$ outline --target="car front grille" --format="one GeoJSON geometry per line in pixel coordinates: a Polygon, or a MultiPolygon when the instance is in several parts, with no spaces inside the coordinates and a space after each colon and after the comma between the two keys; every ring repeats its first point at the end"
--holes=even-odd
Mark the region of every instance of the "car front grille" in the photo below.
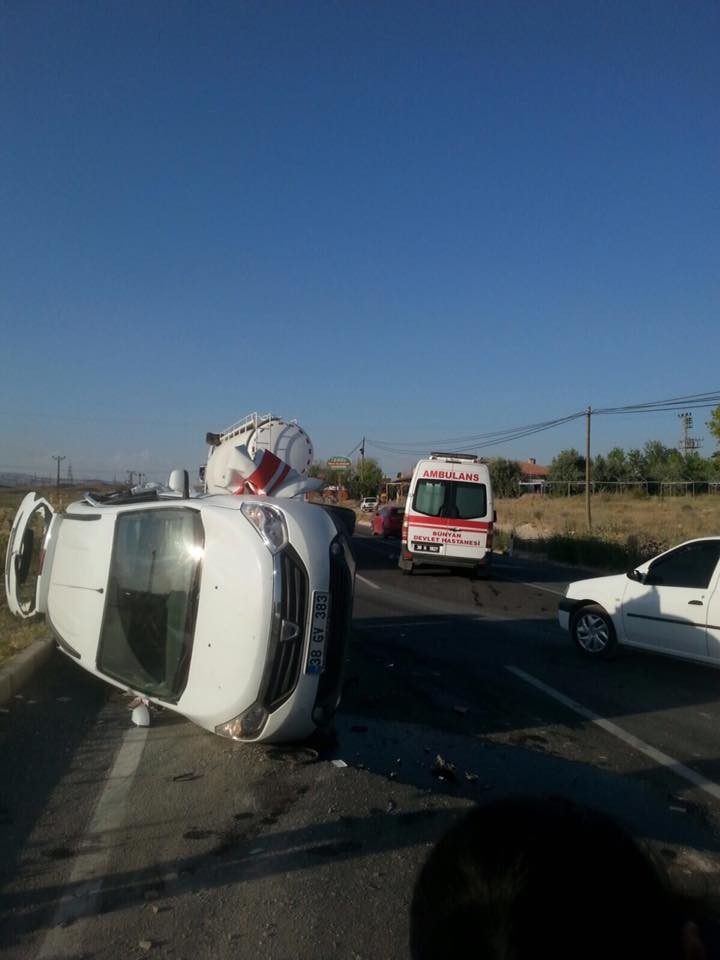
{"type": "Polygon", "coordinates": [[[290,546],[280,554],[276,572],[279,581],[276,587],[279,604],[275,614],[276,618],[271,666],[264,701],[268,710],[273,711],[288,699],[297,684],[300,673],[307,615],[308,595],[308,580],[306,571],[299,557],[290,546]]]}

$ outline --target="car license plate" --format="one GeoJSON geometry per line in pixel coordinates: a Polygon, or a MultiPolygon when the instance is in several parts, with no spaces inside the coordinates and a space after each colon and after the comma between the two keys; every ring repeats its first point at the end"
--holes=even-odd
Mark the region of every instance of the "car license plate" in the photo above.
{"type": "Polygon", "coordinates": [[[432,544],[412,542],[412,549],[417,552],[440,553],[440,544],[432,544]]]}
{"type": "Polygon", "coordinates": [[[329,616],[329,593],[316,591],[313,595],[313,610],[310,641],[305,673],[312,674],[318,674],[322,673],[324,662],[328,620],[329,616]]]}

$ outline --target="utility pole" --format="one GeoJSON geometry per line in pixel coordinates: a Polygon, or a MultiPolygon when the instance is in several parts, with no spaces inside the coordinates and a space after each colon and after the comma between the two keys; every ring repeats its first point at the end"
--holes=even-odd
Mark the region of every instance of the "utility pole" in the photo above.
{"type": "Polygon", "coordinates": [[[687,457],[690,452],[699,449],[702,443],[700,439],[690,436],[689,433],[693,426],[693,415],[689,412],[685,412],[677,415],[682,422],[683,435],[680,442],[680,449],[684,457],[687,457]]]}
{"type": "Polygon", "coordinates": [[[592,529],[591,508],[591,461],[590,457],[591,443],[591,419],[592,411],[589,405],[586,414],[587,427],[586,434],[586,458],[585,476],[586,490],[586,519],[588,530],[592,529]]]}
{"type": "Polygon", "coordinates": [[[67,458],[65,455],[61,456],[57,455],[52,455],[52,459],[57,461],[56,489],[59,493],[60,485],[60,462],[67,458]]]}
{"type": "Polygon", "coordinates": [[[363,435],[362,442],[360,451],[361,455],[361,484],[364,484],[365,462],[365,438],[363,435]]]}

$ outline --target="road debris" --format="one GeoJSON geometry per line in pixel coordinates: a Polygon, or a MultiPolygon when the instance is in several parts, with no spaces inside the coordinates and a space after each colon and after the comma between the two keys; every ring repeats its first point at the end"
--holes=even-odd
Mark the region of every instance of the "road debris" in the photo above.
{"type": "Polygon", "coordinates": [[[140,727],[149,727],[150,723],[150,714],[148,706],[143,703],[140,703],[132,709],[131,718],[134,725],[140,727]]]}
{"type": "Polygon", "coordinates": [[[344,760],[340,759],[336,759],[331,761],[332,765],[338,769],[342,768],[346,768],[348,765],[344,760]]]}
{"type": "Polygon", "coordinates": [[[153,946],[153,941],[149,940],[140,940],[138,944],[139,948],[145,952],[147,952],[151,950],[153,946]]]}
{"type": "Polygon", "coordinates": [[[477,774],[466,771],[464,775],[466,780],[471,783],[474,783],[478,781],[479,777],[477,774]]]}
{"type": "Polygon", "coordinates": [[[439,780],[446,780],[454,783],[457,779],[455,771],[455,764],[450,761],[445,760],[439,753],[435,759],[431,768],[432,774],[439,780]]]}

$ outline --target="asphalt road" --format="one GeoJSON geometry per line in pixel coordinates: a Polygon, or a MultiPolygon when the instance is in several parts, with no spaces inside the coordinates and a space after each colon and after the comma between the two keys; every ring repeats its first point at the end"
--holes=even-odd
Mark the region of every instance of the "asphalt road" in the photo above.
{"type": "Polygon", "coordinates": [[[555,793],[587,801],[619,818],[663,858],[678,888],[714,898],[720,869],[720,672],[657,657],[626,652],[612,663],[588,663],[577,654],[555,622],[556,602],[572,572],[548,565],[499,557],[492,579],[479,581],[441,571],[403,577],[396,567],[397,543],[370,539],[362,533],[355,539],[358,560],[353,643],[335,740],[282,748],[228,743],[164,712],[147,731],[130,726],[127,699],[86,675],[58,653],[0,720],[0,949],[7,958],[134,957],[379,958],[407,957],[407,916],[414,878],[433,841],[471,804],[509,792],[555,793]],[[438,757],[455,769],[444,775],[433,769],[438,757]]]}

